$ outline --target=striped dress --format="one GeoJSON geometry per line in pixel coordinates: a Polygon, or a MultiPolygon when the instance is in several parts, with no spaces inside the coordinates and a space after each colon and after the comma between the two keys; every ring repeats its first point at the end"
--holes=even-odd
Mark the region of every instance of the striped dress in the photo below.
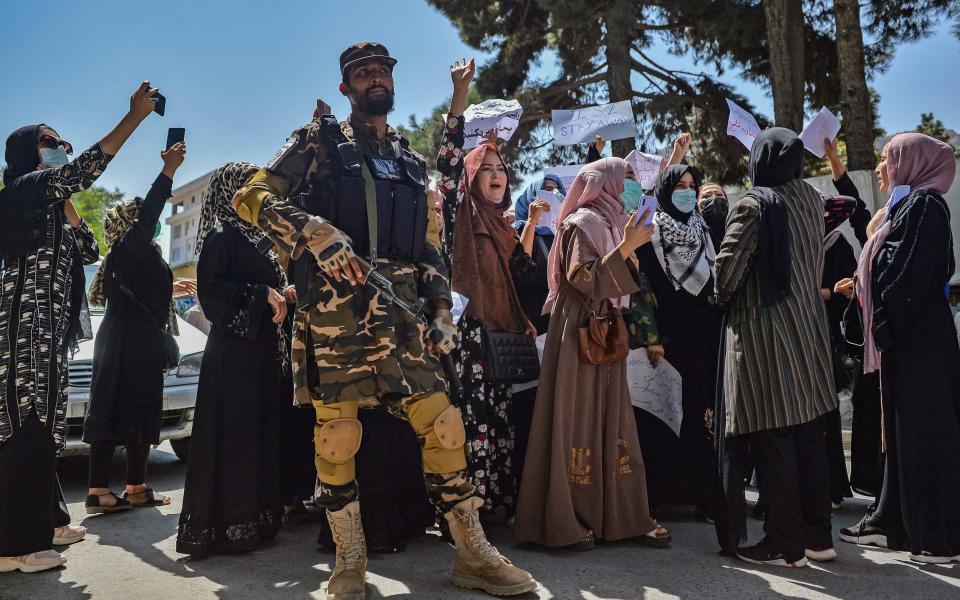
{"type": "Polygon", "coordinates": [[[758,253],[760,232],[759,200],[748,194],[731,209],[726,233],[715,264],[718,300],[727,309],[723,367],[723,392],[726,410],[725,435],[733,436],[802,424],[838,407],[832,373],[827,316],[819,292],[823,268],[823,202],[814,188],[799,179],[771,189],[784,200],[790,233],[791,270],[791,292],[784,300],[773,306],[763,306],[760,281],[754,265],[758,253]]]}

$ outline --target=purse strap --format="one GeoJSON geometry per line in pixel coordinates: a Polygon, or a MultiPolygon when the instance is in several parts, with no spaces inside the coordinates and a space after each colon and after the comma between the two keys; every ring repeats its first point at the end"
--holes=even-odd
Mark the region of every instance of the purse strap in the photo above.
{"type": "Polygon", "coordinates": [[[111,271],[114,282],[120,289],[134,304],[138,306],[153,324],[159,329],[162,334],[167,334],[169,331],[169,323],[165,326],[160,324],[152,314],[148,308],[143,304],[121,280],[115,271],[111,271]]]}
{"type": "Polygon", "coordinates": [[[498,255],[497,259],[497,263],[506,288],[508,297],[520,332],[524,331],[526,327],[526,320],[523,310],[513,292],[513,287],[511,284],[511,279],[507,277],[503,264],[498,255]]]}

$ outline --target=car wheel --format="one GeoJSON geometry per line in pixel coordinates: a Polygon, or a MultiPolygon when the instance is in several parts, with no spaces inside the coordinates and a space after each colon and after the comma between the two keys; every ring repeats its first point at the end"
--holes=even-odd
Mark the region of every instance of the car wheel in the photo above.
{"type": "Polygon", "coordinates": [[[190,437],[170,440],[173,451],[178,458],[183,461],[187,461],[189,457],[190,437]]]}

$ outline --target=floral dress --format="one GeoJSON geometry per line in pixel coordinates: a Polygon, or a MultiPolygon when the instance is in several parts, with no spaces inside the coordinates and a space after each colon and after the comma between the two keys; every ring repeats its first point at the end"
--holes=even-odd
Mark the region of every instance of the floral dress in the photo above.
{"type": "MultiPolygon", "coordinates": [[[[460,409],[464,422],[469,453],[467,471],[480,496],[485,499],[484,512],[491,512],[503,507],[508,518],[515,512],[516,485],[511,458],[514,446],[514,429],[509,417],[511,401],[511,384],[493,384],[484,378],[483,369],[484,346],[483,341],[484,326],[478,319],[464,315],[459,322],[460,344],[452,354],[463,388],[462,393],[451,400],[460,409]]],[[[454,221],[461,199],[460,183],[462,178],[464,153],[463,117],[450,116],[447,121],[438,154],[437,169],[442,174],[438,189],[443,198],[444,242],[447,255],[452,257],[454,221]]],[[[536,275],[536,265],[518,242],[510,261],[510,273],[517,287],[533,280],[536,275]]]]}

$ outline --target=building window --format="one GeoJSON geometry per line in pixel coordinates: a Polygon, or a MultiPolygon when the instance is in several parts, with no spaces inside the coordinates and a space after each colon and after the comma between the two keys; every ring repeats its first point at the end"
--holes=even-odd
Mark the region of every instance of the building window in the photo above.
{"type": "Polygon", "coordinates": [[[182,233],[182,225],[180,224],[173,225],[172,236],[175,239],[180,238],[182,233]]]}
{"type": "Polygon", "coordinates": [[[179,213],[180,204],[176,203],[172,205],[172,211],[171,215],[175,215],[179,213]]]}
{"type": "Polygon", "coordinates": [[[171,263],[175,264],[179,263],[180,259],[180,250],[181,250],[179,246],[172,248],[171,259],[171,263]]]}

